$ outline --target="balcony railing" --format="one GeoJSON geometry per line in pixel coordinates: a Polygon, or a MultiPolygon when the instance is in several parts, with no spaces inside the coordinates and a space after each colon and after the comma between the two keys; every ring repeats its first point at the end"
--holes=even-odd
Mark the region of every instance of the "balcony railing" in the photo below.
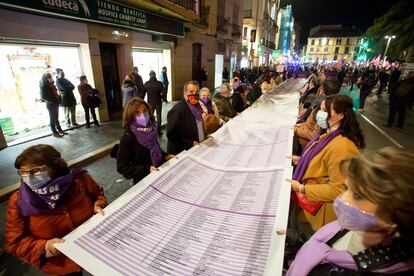
{"type": "Polygon", "coordinates": [[[232,24],[232,36],[236,37],[240,37],[241,35],[241,26],[237,24],[232,24]]]}
{"type": "Polygon", "coordinates": [[[195,14],[197,10],[197,6],[196,5],[198,1],[192,0],[167,0],[167,1],[172,3],[176,5],[178,5],[188,10],[192,10],[195,14]]]}
{"type": "MultiPolygon", "coordinates": [[[[203,4],[202,4],[200,8],[200,15],[199,20],[197,20],[196,19],[195,24],[200,26],[203,27],[208,27],[209,24],[208,21],[210,10],[210,6],[206,6],[203,4]]],[[[203,3],[203,1],[201,2],[203,3]]]]}
{"type": "Polygon", "coordinates": [[[252,10],[244,10],[244,18],[252,18],[252,10]]]}

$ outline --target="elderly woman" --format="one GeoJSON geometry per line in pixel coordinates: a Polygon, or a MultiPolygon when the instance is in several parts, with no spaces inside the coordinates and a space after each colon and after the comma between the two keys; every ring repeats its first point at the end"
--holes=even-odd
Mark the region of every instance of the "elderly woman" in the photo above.
{"type": "Polygon", "coordinates": [[[203,111],[202,115],[203,119],[204,127],[206,135],[208,135],[216,131],[220,126],[222,122],[216,105],[210,98],[210,90],[205,87],[200,90],[199,95],[200,93],[200,105],[203,111]]]}
{"type": "Polygon", "coordinates": [[[216,105],[221,119],[225,122],[229,121],[229,120],[237,115],[237,113],[233,108],[230,101],[230,93],[231,89],[229,85],[227,84],[224,84],[220,85],[220,92],[215,95],[214,101],[216,105]]]}
{"type": "Polygon", "coordinates": [[[129,101],[124,110],[123,117],[123,122],[124,132],[120,140],[119,148],[117,156],[117,170],[127,179],[133,179],[134,185],[150,173],[159,170],[156,168],[160,166],[166,161],[174,156],[163,152],[159,144],[157,136],[157,125],[154,117],[148,104],[138,97],[134,97],[129,101]]]}
{"type": "Polygon", "coordinates": [[[334,207],[338,220],[330,223],[322,228],[307,242],[302,246],[289,270],[287,275],[381,275],[386,274],[413,275],[414,271],[414,209],[414,185],[412,180],[414,176],[414,152],[405,149],[393,148],[386,148],[373,152],[366,152],[358,156],[342,161],[340,168],[346,176],[346,190],[334,200],[334,207]]]}
{"type": "Polygon", "coordinates": [[[322,130],[321,134],[314,137],[307,145],[300,157],[293,157],[293,161],[298,163],[291,183],[297,208],[296,219],[298,230],[301,234],[308,233],[308,237],[324,225],[336,219],[333,207],[333,200],[343,191],[345,179],[339,170],[339,165],[341,161],[351,156],[357,155],[359,150],[365,146],[364,138],[361,132],[360,128],[353,111],[353,103],[350,97],[343,95],[335,95],[321,102],[321,108],[316,115],[316,120],[318,125],[322,130]]]}
{"type": "Polygon", "coordinates": [[[102,209],[107,203],[102,190],[85,169],[70,169],[57,150],[49,145],[40,144],[27,148],[16,159],[15,166],[21,178],[20,189],[9,198],[6,228],[6,251],[28,263],[41,269],[44,273],[62,275],[73,273],[81,273],[82,268],[62,254],[54,247],[54,243],[63,243],[62,237],[69,233],[96,213],[103,213],[102,209]]]}

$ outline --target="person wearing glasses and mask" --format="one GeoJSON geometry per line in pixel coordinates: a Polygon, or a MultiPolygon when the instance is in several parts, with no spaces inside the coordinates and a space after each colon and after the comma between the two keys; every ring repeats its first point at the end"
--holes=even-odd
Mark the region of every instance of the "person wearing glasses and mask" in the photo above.
{"type": "Polygon", "coordinates": [[[74,275],[82,275],[82,268],[61,253],[55,248],[53,244],[65,242],[62,238],[91,217],[96,213],[103,215],[103,209],[107,202],[102,189],[92,178],[85,169],[70,169],[57,150],[50,145],[40,144],[29,147],[16,158],[15,166],[20,177],[20,189],[11,195],[8,204],[6,227],[6,239],[5,248],[7,252],[38,268],[43,272],[48,274],[63,275],[69,274],[74,275]]]}
{"type": "Polygon", "coordinates": [[[163,152],[159,144],[157,136],[158,130],[157,122],[152,114],[150,106],[144,101],[137,97],[130,99],[123,112],[123,122],[124,132],[121,138],[117,155],[117,171],[127,179],[133,179],[134,185],[150,173],[157,171],[159,166],[173,157],[173,156],[163,152]]]}
{"type": "Polygon", "coordinates": [[[340,167],[341,171],[345,176],[345,191],[334,200],[333,206],[338,219],[326,225],[313,235],[310,240],[303,245],[286,275],[290,276],[299,275],[383,275],[387,274],[400,275],[414,275],[414,223],[414,201],[414,185],[412,180],[414,176],[414,151],[392,147],[388,147],[372,152],[365,152],[358,156],[352,157],[341,162],[340,167]]]}
{"type": "Polygon", "coordinates": [[[184,150],[187,150],[205,139],[204,125],[202,116],[203,110],[199,102],[199,86],[197,81],[192,80],[184,84],[183,95],[183,99],[179,102],[168,112],[167,119],[168,123],[167,124],[168,152],[172,154],[178,154],[184,150]]]}
{"type": "Polygon", "coordinates": [[[352,99],[344,95],[333,95],[322,101],[321,108],[316,115],[316,121],[321,130],[306,146],[301,156],[292,156],[293,163],[297,164],[291,182],[294,202],[288,228],[292,230],[291,233],[299,233],[300,236],[293,239],[300,243],[306,241],[316,231],[326,224],[336,219],[336,216],[333,209],[333,201],[344,189],[345,179],[339,170],[339,165],[341,161],[351,156],[357,155],[360,149],[365,148],[365,142],[354,112],[352,99]]]}

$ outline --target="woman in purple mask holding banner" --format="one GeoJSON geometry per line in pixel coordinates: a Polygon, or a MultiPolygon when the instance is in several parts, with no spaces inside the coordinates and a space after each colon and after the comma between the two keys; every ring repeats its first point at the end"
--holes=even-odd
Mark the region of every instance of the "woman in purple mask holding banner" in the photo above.
{"type": "Polygon", "coordinates": [[[321,108],[316,115],[316,119],[318,126],[322,129],[322,133],[315,136],[307,145],[303,153],[300,157],[294,156],[292,161],[298,163],[291,182],[293,194],[292,198],[294,203],[292,206],[292,212],[289,222],[288,230],[294,230],[289,232],[287,242],[289,243],[290,233],[294,236],[297,232],[300,237],[291,237],[297,242],[304,242],[316,231],[324,225],[336,219],[333,209],[333,201],[344,189],[344,178],[339,169],[339,165],[341,161],[351,156],[358,155],[359,149],[364,148],[365,144],[364,138],[360,129],[353,110],[353,103],[350,97],[343,95],[334,95],[325,99],[321,104],[321,108]]]}
{"type": "Polygon", "coordinates": [[[157,171],[157,168],[175,156],[163,152],[159,144],[157,136],[157,124],[150,110],[150,106],[144,101],[138,97],[134,97],[129,101],[124,110],[123,117],[123,126],[125,130],[120,140],[119,148],[117,156],[117,170],[127,179],[133,179],[134,185],[150,173],[157,171]]]}
{"type": "Polygon", "coordinates": [[[384,148],[374,152],[365,152],[361,155],[344,160],[341,164],[340,169],[346,176],[346,191],[336,198],[333,206],[338,219],[326,225],[313,235],[309,241],[304,244],[298,253],[287,274],[288,276],[307,275],[380,275],[388,274],[401,275],[414,275],[414,162],[414,152],[406,149],[394,148],[384,148]]]}
{"type": "Polygon", "coordinates": [[[57,275],[82,275],[82,268],[55,249],[54,244],[64,242],[63,237],[68,234],[96,213],[104,214],[102,209],[107,203],[103,190],[91,177],[85,169],[70,169],[57,150],[49,145],[40,144],[27,148],[16,159],[15,166],[21,178],[20,189],[10,197],[8,205],[6,232],[6,243],[5,248],[7,252],[40,269],[45,273],[57,275]]]}

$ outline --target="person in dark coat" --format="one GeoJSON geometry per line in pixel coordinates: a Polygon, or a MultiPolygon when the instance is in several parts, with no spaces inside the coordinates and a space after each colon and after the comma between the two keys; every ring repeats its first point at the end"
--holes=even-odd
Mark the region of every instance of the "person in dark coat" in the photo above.
{"type": "Polygon", "coordinates": [[[167,69],[164,65],[162,68],[162,71],[160,75],[160,80],[163,84],[164,88],[163,101],[167,103],[167,97],[169,82],[167,74],[167,69]]]}
{"type": "Polygon", "coordinates": [[[227,83],[229,80],[229,72],[227,68],[228,67],[224,67],[224,69],[222,73],[222,79],[223,83],[227,83]]]}
{"type": "Polygon", "coordinates": [[[200,71],[200,78],[201,88],[206,87],[207,87],[208,73],[206,68],[204,67],[206,66],[202,66],[202,67],[200,71]]]}
{"type": "Polygon", "coordinates": [[[50,73],[44,73],[41,79],[39,84],[40,88],[40,97],[43,102],[45,102],[49,113],[50,123],[50,127],[52,132],[55,137],[62,137],[66,133],[62,129],[60,125],[58,116],[59,114],[59,96],[57,93],[57,89],[55,85],[54,86],[54,81],[50,73]]]}
{"type": "Polygon", "coordinates": [[[157,132],[157,125],[154,118],[151,114],[151,107],[144,101],[137,97],[132,97],[126,106],[123,113],[123,122],[124,132],[121,138],[117,155],[117,171],[127,179],[133,179],[134,185],[150,173],[157,171],[157,168],[170,159],[174,157],[162,151],[158,141],[157,132]]]}
{"type": "Polygon", "coordinates": [[[70,128],[72,123],[72,126],[77,127],[80,125],[76,121],[76,100],[73,91],[75,87],[69,80],[65,78],[65,75],[63,70],[57,67],[56,71],[57,77],[56,81],[56,85],[60,93],[61,99],[60,105],[64,107],[64,111],[66,120],[67,127],[70,128]]]}
{"type": "Polygon", "coordinates": [[[342,87],[343,81],[345,77],[346,73],[344,68],[340,68],[342,69],[338,72],[337,77],[340,84],[340,87],[342,87]]]}
{"type": "Polygon", "coordinates": [[[382,96],[382,92],[387,85],[388,81],[388,75],[384,69],[382,69],[379,73],[378,80],[379,78],[380,84],[377,93],[378,97],[380,97],[382,96]]]}
{"type": "Polygon", "coordinates": [[[389,91],[393,90],[397,83],[400,78],[401,74],[401,70],[398,68],[393,66],[391,74],[389,78],[388,87],[388,91],[389,91]]]}
{"type": "Polygon", "coordinates": [[[198,101],[199,97],[199,87],[197,81],[192,80],[184,84],[183,99],[176,104],[168,113],[167,118],[168,122],[167,127],[168,149],[167,151],[172,154],[177,154],[184,150],[187,150],[205,139],[204,126],[202,117],[203,111],[198,101]]]}
{"type": "Polygon", "coordinates": [[[162,100],[165,93],[165,89],[163,83],[157,80],[156,78],[156,74],[153,70],[149,73],[150,79],[146,82],[144,86],[147,93],[148,99],[148,103],[151,107],[153,112],[156,111],[157,118],[158,134],[161,134],[161,123],[162,117],[161,119],[162,111],[162,100]]]}
{"type": "Polygon", "coordinates": [[[262,92],[260,87],[255,81],[252,86],[250,90],[247,94],[246,96],[247,100],[247,103],[250,107],[262,94],[262,92]]]}
{"type": "Polygon", "coordinates": [[[144,99],[146,93],[142,78],[138,73],[138,67],[133,67],[131,74],[133,77],[133,79],[137,88],[137,96],[142,99],[144,99]]]}
{"type": "Polygon", "coordinates": [[[366,99],[376,84],[375,75],[374,73],[368,71],[366,72],[365,72],[360,83],[359,82],[360,92],[360,103],[359,107],[358,112],[363,112],[364,107],[366,99]]]}
{"type": "Polygon", "coordinates": [[[396,117],[398,112],[398,118],[397,127],[402,128],[404,124],[406,112],[410,100],[413,96],[414,92],[414,72],[410,72],[404,80],[398,81],[394,88],[390,90],[390,101],[388,123],[383,126],[388,127],[392,127],[394,123],[396,117]]]}
{"type": "Polygon", "coordinates": [[[138,93],[138,89],[135,83],[133,75],[129,74],[127,74],[122,84],[121,89],[123,96],[123,102],[122,106],[125,107],[130,99],[134,97],[139,97],[138,93]]]}
{"type": "Polygon", "coordinates": [[[246,104],[245,99],[244,90],[243,86],[240,86],[235,89],[235,92],[231,98],[231,101],[233,109],[237,112],[240,113],[246,108],[246,104]]]}
{"type": "Polygon", "coordinates": [[[225,122],[226,122],[233,118],[237,115],[237,113],[233,108],[230,102],[230,93],[231,89],[229,85],[230,84],[222,84],[220,87],[220,92],[215,95],[214,97],[214,101],[216,105],[221,119],[225,122]]]}
{"type": "Polygon", "coordinates": [[[356,66],[353,70],[352,74],[351,75],[351,84],[350,91],[354,90],[353,89],[354,84],[357,83],[359,76],[359,71],[356,66]]]}
{"type": "Polygon", "coordinates": [[[98,127],[100,126],[96,116],[95,110],[96,106],[94,106],[88,101],[88,97],[90,96],[91,91],[93,91],[93,89],[88,83],[87,77],[84,75],[80,77],[80,83],[78,86],[78,90],[81,98],[81,102],[84,109],[85,114],[86,128],[90,128],[90,112],[94,121],[95,126],[98,127]]]}

